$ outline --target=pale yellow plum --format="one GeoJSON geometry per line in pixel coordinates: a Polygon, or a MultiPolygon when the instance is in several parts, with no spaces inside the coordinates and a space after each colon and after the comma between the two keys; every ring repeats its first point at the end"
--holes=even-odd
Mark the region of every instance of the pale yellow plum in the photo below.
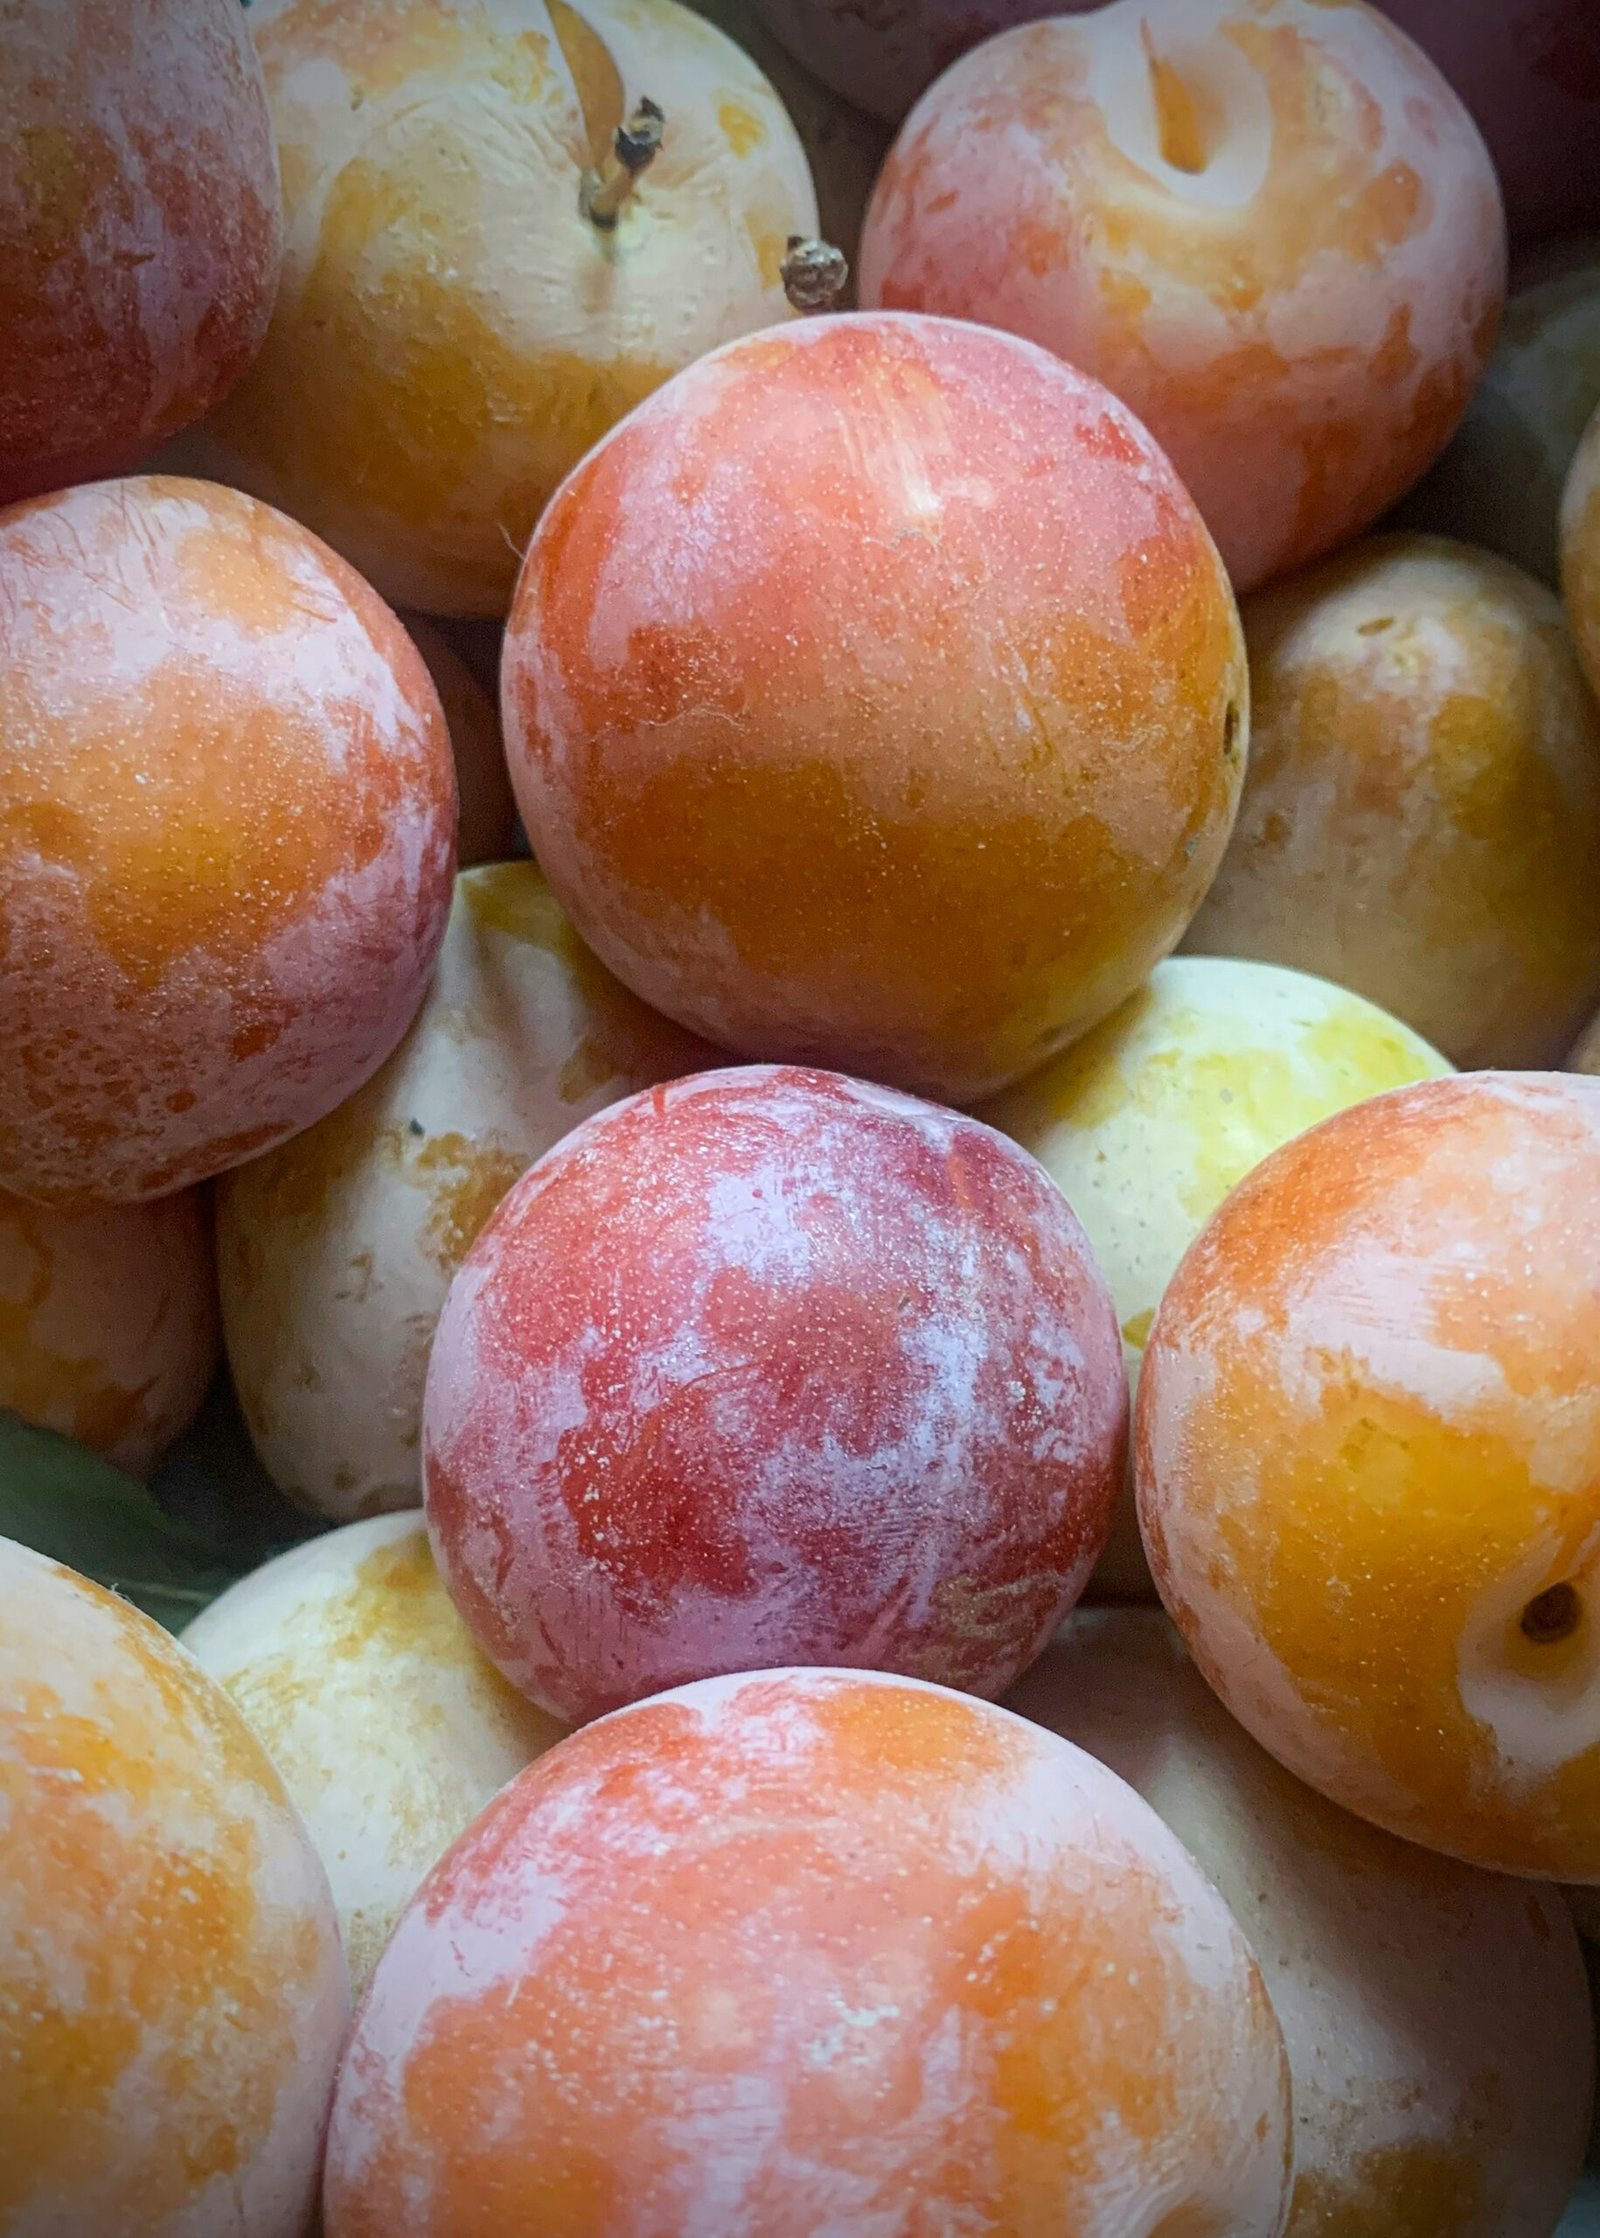
{"type": "Polygon", "coordinates": [[[438,967],[422,1010],[402,1046],[362,1093],[272,1155],[243,1168],[218,1197],[218,1252],[226,1346],[251,1436],[270,1474],[295,1500],[340,1521],[420,1503],[419,1419],[429,1343],[452,1276],[484,1222],[525,1167],[590,1114],[629,1092],[704,1067],[716,1054],[632,997],[583,947],[532,861],[483,865],[460,875],[438,967]]]}
{"type": "MultiPolygon", "coordinates": [[[[1132,1387],[1161,1297],[1185,1250],[1230,1190],[1267,1154],[1301,1131],[1366,1096],[1452,1069],[1426,1042],[1369,1002],[1323,980],[1271,965],[1209,957],[1179,957],[1160,964],[1146,986],[1108,1020],[1034,1076],[979,1111],[1041,1160],[1082,1221],[1113,1295],[1132,1387]]],[[[1155,1598],[1130,1495],[1121,1504],[1117,1523],[1089,1590],[1102,1599],[1155,1598]]]]}
{"type": "Polygon", "coordinates": [[[1007,1705],[1088,1751],[1133,1785],[1187,1847],[1235,1914],[1259,1961],[1289,2050],[1295,2113],[1296,2179],[1286,2238],[1552,2238],[1582,2163],[1593,2098],[1593,2033],[1584,1965],[1560,1895],[1428,1853],[1360,1822],[1291,1778],[1235,1723],[1201,1679],[1165,1618],[1151,1610],[1082,1611],[1007,1698],[1007,1705]]]}
{"type": "Polygon", "coordinates": [[[1244,603],[1254,711],[1251,760],[1237,826],[1219,874],[1186,939],[1191,951],[1266,959],[1325,976],[1383,1005],[1463,1066],[1557,1064],[1600,1001],[1600,715],[1551,592],[1502,558],[1449,540],[1398,536],[1370,540],[1244,603]]]}
{"type": "Polygon", "coordinates": [[[328,1874],[355,1989],[360,1991],[396,1920],[440,1857],[504,1785],[565,1733],[565,1728],[515,1693],[477,1650],[438,1577],[420,1515],[376,1517],[314,1538],[243,1578],[189,1626],[183,1643],[233,1700],[274,1761],[328,1874]]]}
{"type": "Polygon", "coordinates": [[[805,154],[780,100],[754,63],[716,28],[669,0],[313,0],[255,0],[248,17],[262,65],[282,165],[286,234],[282,284],[267,340],[249,375],[205,430],[210,470],[273,500],[320,532],[398,603],[445,615],[504,616],[528,533],[560,479],[617,420],[677,370],[722,342],[790,316],[781,274],[789,236],[816,233],[816,202],[805,154]],[[618,211],[583,195],[585,171],[614,170],[614,131],[648,99],[662,114],[660,149],[618,211]]]}

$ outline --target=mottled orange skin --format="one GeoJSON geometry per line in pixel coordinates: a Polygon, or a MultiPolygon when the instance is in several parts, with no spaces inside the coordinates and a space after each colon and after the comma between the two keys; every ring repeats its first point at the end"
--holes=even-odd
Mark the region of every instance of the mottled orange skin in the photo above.
{"type": "Polygon", "coordinates": [[[962,1102],[1013,1080],[1114,1008],[1176,942],[1203,895],[1232,824],[1245,757],[1247,687],[1237,618],[1216,550],[1171,468],[1135,421],[1098,386],[1027,343],[949,321],[881,314],[811,321],[734,344],[691,369],[637,412],[571,476],[535,533],[507,631],[504,703],[513,784],[539,861],[586,940],[635,992],[714,1042],[749,1056],[807,1060],[962,1102]]]}
{"type": "Polygon", "coordinates": [[[261,76],[238,0],[43,0],[16,0],[0,29],[0,503],[123,470],[210,408],[239,378],[267,331],[282,250],[278,175],[261,76]]]}
{"type": "Polygon", "coordinates": [[[201,1180],[309,1125],[362,1084],[395,1045],[420,1002],[449,910],[456,808],[449,735],[427,668],[397,620],[357,574],[300,526],[246,496],[208,484],[155,478],[98,484],[0,514],[0,1048],[0,1184],[41,1202],[138,1200],[201,1180]]]}
{"type": "Polygon", "coordinates": [[[151,1620],[73,1573],[0,1539],[0,1830],[0,2232],[80,2238],[303,2238],[311,2215],[326,2112],[348,2011],[347,1977],[325,1875],[266,1755],[226,1695],[151,1620]]]}
{"type": "Polygon", "coordinates": [[[1287,2091],[1280,2032],[1237,1927],[1198,1869],[1129,1788],[1078,1750],[989,1706],[879,1674],[793,1671],[714,1681],[657,1698],[565,1740],[509,1786],[436,1869],[378,1961],[339,2082],[324,2195],[327,2238],[504,2238],[512,2230],[556,2238],[951,2238],[959,2231],[1018,2238],[1276,2238],[1287,2201],[1287,2091]]]}
{"type": "Polygon", "coordinates": [[[862,241],[861,302],[971,318],[1031,337],[1103,381],[1146,422],[1191,489],[1241,591],[1304,564],[1358,532],[1404,492],[1442,448],[1464,411],[1493,341],[1505,284],[1505,226],[1492,165],[1466,109],[1420,52],[1359,0],[1119,0],[1096,13],[1018,27],[961,60],[914,108],[882,171],[862,241]]]}
{"type": "Polygon", "coordinates": [[[0,1408],[86,1444],[127,1470],[143,1475],[188,1424],[209,1386],[218,1355],[218,1318],[209,1208],[198,1193],[187,1192],[146,1205],[64,1209],[36,1206],[0,1190],[0,1408]]]}
{"type": "Polygon", "coordinates": [[[1248,1729],[1289,1768],[1332,1799],[1403,1836],[1488,1867],[1600,1883],[1600,1433],[1600,1081],[1559,1074],[1478,1073],[1404,1088],[1343,1113],[1274,1154],[1229,1198],[1187,1255],[1165,1297],[1147,1350],[1137,1412],[1135,1469],[1141,1522],[1155,1580],[1201,1670],[1248,1729]],[[1555,1630],[1542,1634],[1534,1602],[1558,1586],[1555,1630]]]}
{"type": "Polygon", "coordinates": [[[458,797],[457,859],[461,867],[502,860],[523,852],[515,803],[506,766],[501,723],[495,700],[465,659],[437,628],[423,618],[407,615],[406,626],[432,677],[448,726],[454,758],[458,797]]]}
{"type": "Polygon", "coordinates": [[[1253,702],[1252,756],[1237,826],[1219,873],[1185,940],[1191,952],[1266,960],[1322,975],[1381,1004],[1463,1067],[1557,1064],[1600,999],[1600,716],[1552,593],[1505,559],[1445,538],[1374,538],[1244,602],[1253,702]]]}

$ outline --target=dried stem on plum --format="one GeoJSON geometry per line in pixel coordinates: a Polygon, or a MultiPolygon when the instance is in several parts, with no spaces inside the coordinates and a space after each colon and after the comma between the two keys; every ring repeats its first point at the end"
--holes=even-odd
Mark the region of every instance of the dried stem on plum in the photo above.
{"type": "Polygon", "coordinates": [[[797,235],[790,237],[781,275],[790,306],[805,315],[833,312],[843,296],[851,276],[848,260],[840,249],[824,241],[797,235]]]}
{"type": "Polygon", "coordinates": [[[657,104],[647,98],[641,100],[630,116],[617,128],[610,156],[602,167],[585,172],[582,190],[582,207],[589,220],[602,230],[612,230],[639,180],[658,154],[664,135],[665,115],[657,104]]]}

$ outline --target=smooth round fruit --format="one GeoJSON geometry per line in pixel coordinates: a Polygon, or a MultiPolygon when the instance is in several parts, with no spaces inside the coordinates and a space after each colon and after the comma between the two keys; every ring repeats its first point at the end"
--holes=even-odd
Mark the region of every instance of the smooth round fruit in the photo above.
{"type": "Polygon", "coordinates": [[[197,1193],[187,1192],[147,1205],[66,1209],[39,1207],[0,1190],[0,1409],[90,1446],[124,1469],[144,1475],[188,1424],[209,1388],[218,1353],[218,1329],[209,1209],[197,1193]]]}
{"type": "Polygon", "coordinates": [[[634,1090],[714,1064],[714,1051],[648,1010],[586,952],[531,861],[464,872],[427,999],[405,1042],[367,1087],[314,1128],[229,1175],[218,1191],[218,1245],[225,1331],[233,1377],[256,1449],[279,1487],[305,1506],[338,1520],[421,1503],[420,1422],[429,1345],[453,1274],[502,1195],[530,1164],[584,1118],[634,1090]]]}
{"type": "Polygon", "coordinates": [[[340,2079],[325,2188],[327,2238],[483,2238],[516,2227],[586,2238],[632,2229],[660,2238],[906,2238],[965,2229],[1017,2238],[1119,2238],[1131,2230],[1270,2238],[1282,2228],[1290,2143],[1281,2036],[1237,1926],[1192,1861],[1132,1790],[1076,1749],[987,1705],[883,1675],[809,1671],[728,1677],[638,1706],[566,1741],[508,1788],[432,1876],[379,1963],[340,2079]]]}
{"type": "Polygon", "coordinates": [[[804,153],[779,100],[754,64],[718,31],[670,0],[585,0],[581,9],[540,0],[340,0],[254,0],[249,19],[264,70],[283,166],[288,229],[283,280],[269,337],[249,376],[210,426],[215,468],[309,522],[399,603],[445,614],[503,615],[530,529],[561,478],[611,425],[670,375],[722,341],[790,316],[780,273],[790,235],[814,235],[818,211],[804,153]],[[665,111],[661,149],[611,231],[585,216],[579,191],[591,147],[578,87],[586,90],[602,147],[642,97],[665,111]]]}
{"type": "Polygon", "coordinates": [[[1125,1460],[1126,1387],[1112,1306],[1080,1227],[1038,1164],[988,1127],[889,1091],[798,1068],[753,1067],[701,1075],[633,1098],[592,1119],[539,1161],[502,1203],[458,1273],[435,1335],[424,1406],[424,1486],[434,1546],[455,1601],[489,1657],[531,1698],[574,1723],[691,1678],[787,1663],[865,1665],[997,1694],[1039,1650],[1079,1593],[1105,1540],[1125,1460]]]}
{"type": "MultiPolygon", "coordinates": [[[[1308,1127],[1362,1098],[1452,1069],[1429,1045],[1367,1001],[1327,982],[1261,963],[1192,957],[1165,961],[1142,990],[1082,1042],[977,1114],[1037,1156],[1081,1221],[1112,1295],[1133,1386],[1162,1295],[1185,1250],[1230,1190],[1268,1153],[1308,1127]]],[[[1107,1598],[1155,1598],[1129,1490],[1090,1589],[1107,1598]]]]}
{"type": "Polygon", "coordinates": [[[297,524],[242,494],[203,483],[156,477],[84,487],[0,513],[0,787],[0,1185],[39,1201],[145,1199],[203,1179],[309,1125],[360,1085],[395,1046],[421,999],[448,913],[456,809],[448,733],[427,669],[396,619],[355,573],[297,524]]]}
{"type": "Polygon", "coordinates": [[[1295,2122],[1295,2185],[1287,2238],[1552,2238],[1582,2165],[1593,2103],[1594,2034],[1583,1964],[1561,1896],[1439,1857],[1362,1824],[1292,1779],[1247,1737],[1200,1679],[1164,1618],[1150,1610],[1081,1611],[1010,1696],[1010,1706],[1087,1751],[1133,1785],[1191,1853],[1234,1913],[1260,1965],[1289,2049],[1295,2122]]]}
{"type": "Polygon", "coordinates": [[[1581,1073],[1600,1074],[1600,1016],[1596,1016],[1572,1052],[1569,1062],[1571,1069],[1581,1073]]]}
{"type": "Polygon", "coordinates": [[[406,616],[406,627],[428,668],[444,712],[453,751],[458,797],[457,860],[463,868],[516,856],[521,849],[518,819],[505,760],[500,716],[494,699],[443,635],[422,617],[406,616]]]}
{"type": "Polygon", "coordinates": [[[1457,425],[1490,352],[1505,286],[1505,228],[1494,173],[1475,126],[1444,80],[1375,10],[1308,0],[1120,0],[1090,15],[1020,27],[966,57],[923,98],[889,154],[867,218],[860,283],[863,304],[964,317],[1029,337],[1102,381],[1147,423],[1192,492],[1241,591],[1306,563],[1366,527],[1419,477],[1457,425]]]}
{"type": "Polygon", "coordinates": [[[1559,581],[1560,511],[1564,484],[1585,428],[1600,399],[1600,236],[1553,246],[1517,264],[1496,347],[1458,431],[1428,474],[1393,517],[1392,526],[1450,535],[1495,551],[1555,588],[1559,581]]]}
{"type": "Polygon", "coordinates": [[[752,11],[751,0],[690,0],[696,11],[715,23],[749,53],[782,100],[805,148],[817,193],[821,237],[845,252],[853,271],[858,258],[862,226],[873,185],[891,136],[885,124],[844,100],[794,62],[785,46],[764,28],[752,11]]]}
{"type": "Polygon", "coordinates": [[[270,1755],[327,1871],[355,1988],[362,1987],[398,1919],[427,1874],[502,1787],[563,1735],[564,1728],[512,1691],[475,1648],[438,1578],[420,1516],[383,1516],[318,1537],[280,1556],[235,1585],[189,1626],[183,1643],[233,1700],[270,1755]]]}
{"type": "Polygon", "coordinates": [[[0,2229],[9,2234],[148,2233],[157,2238],[303,2238],[313,2204],[327,2111],[348,2014],[347,1979],[325,1877],[271,1764],[229,1700],[165,1634],[125,1602],[6,1539],[0,1546],[0,1812],[4,1857],[0,1892],[0,2229]]]}
{"type": "Polygon", "coordinates": [[[1269,1157],[1224,1203],[1172,1278],[1146,1352],[1137,1412],[1136,1473],[1141,1524],[1156,1583],[1201,1669],[1237,1716],[1286,1766],[1335,1801],[1412,1840],[1493,1868],[1600,1883],[1600,1629],[1593,1606],[1600,1557],[1600,1082],[1563,1074],[1482,1074],[1405,1087],[1333,1118],[1269,1157]]]}
{"type": "Polygon", "coordinates": [[[1236,613],[1214,548],[1180,483],[1144,431],[1097,385],[1026,343],[948,321],[866,316],[818,319],[729,347],[682,375],[593,452],[546,514],[528,554],[506,639],[505,712],[513,782],[534,849],[584,937],[645,1000],[741,1055],[821,1062],[963,1103],[1006,1085],[1114,1008],[1176,942],[1212,878],[1236,809],[1247,732],[1247,684],[1236,613]]]}
{"type": "Polygon", "coordinates": [[[264,90],[239,0],[12,0],[0,30],[0,504],[126,470],[216,402],[240,377],[267,332],[282,249],[278,176],[264,90]]]}
{"type": "Polygon", "coordinates": [[[1464,1067],[1557,1063],[1600,998],[1600,910],[1596,906],[1596,865],[1600,860],[1600,719],[1550,592],[1498,557],[1439,539],[1385,538],[1356,546],[1316,570],[1245,603],[1254,710],[1252,759],[1237,828],[1217,880],[1187,937],[1192,950],[1285,963],[1351,987],[1393,1012],[1464,1067]]]}
{"type": "MultiPolygon", "coordinates": [[[[1589,0],[1388,0],[1382,12],[1421,46],[1460,94],[1486,138],[1516,233],[1535,240],[1595,221],[1600,209],[1600,24],[1589,0]]],[[[756,0],[761,16],[803,62],[847,98],[896,124],[942,72],[981,40],[1022,22],[1086,12],[1097,0],[756,0]]],[[[1324,4],[1347,4],[1357,13],[1360,0],[1324,0],[1324,4]]]]}

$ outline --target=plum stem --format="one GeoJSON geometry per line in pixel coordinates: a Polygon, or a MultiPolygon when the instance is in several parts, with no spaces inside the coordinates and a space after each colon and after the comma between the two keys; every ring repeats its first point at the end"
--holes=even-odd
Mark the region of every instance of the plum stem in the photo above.
{"type": "Polygon", "coordinates": [[[828,242],[797,235],[789,237],[781,274],[787,298],[792,307],[806,316],[827,313],[835,310],[849,282],[849,263],[843,252],[828,242]]]}
{"type": "Polygon", "coordinates": [[[642,98],[630,116],[616,129],[611,152],[602,166],[584,173],[580,202],[585,216],[600,230],[613,231],[624,207],[634,193],[641,178],[659,152],[664,137],[665,113],[654,101],[642,98]]]}

